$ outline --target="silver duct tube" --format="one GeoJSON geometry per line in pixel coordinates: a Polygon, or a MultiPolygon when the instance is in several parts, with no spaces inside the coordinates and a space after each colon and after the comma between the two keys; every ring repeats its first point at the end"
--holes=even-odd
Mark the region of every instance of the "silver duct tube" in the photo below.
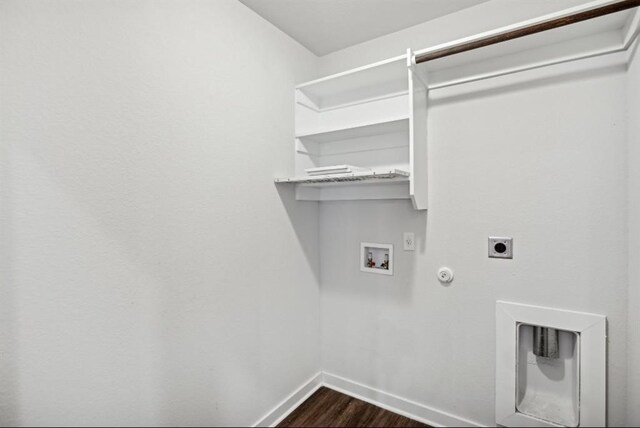
{"type": "Polygon", "coordinates": [[[533,326],[534,330],[533,335],[533,351],[536,356],[555,359],[559,358],[559,333],[557,329],[538,326],[533,326]]]}

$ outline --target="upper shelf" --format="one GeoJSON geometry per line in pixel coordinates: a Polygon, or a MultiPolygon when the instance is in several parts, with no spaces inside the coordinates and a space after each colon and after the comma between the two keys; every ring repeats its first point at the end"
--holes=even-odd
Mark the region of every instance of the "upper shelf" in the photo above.
{"type": "Polygon", "coordinates": [[[318,108],[324,109],[367,99],[373,99],[393,93],[407,92],[408,88],[406,75],[407,71],[407,55],[402,55],[396,57],[301,84],[295,88],[303,93],[313,101],[318,108]]]}
{"type": "Polygon", "coordinates": [[[367,137],[377,135],[383,135],[408,130],[409,124],[409,117],[407,114],[405,117],[393,118],[386,120],[367,123],[357,124],[347,127],[343,127],[335,129],[326,129],[318,132],[296,135],[297,138],[318,143],[322,143],[334,141],[339,141],[357,138],[367,137]]]}

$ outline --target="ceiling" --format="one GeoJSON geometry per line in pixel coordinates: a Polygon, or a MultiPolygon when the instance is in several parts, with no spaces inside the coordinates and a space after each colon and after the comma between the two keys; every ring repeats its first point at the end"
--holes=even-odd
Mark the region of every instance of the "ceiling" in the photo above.
{"type": "Polygon", "coordinates": [[[239,0],[244,4],[317,55],[320,56],[433,19],[482,3],[488,0],[239,0]]]}

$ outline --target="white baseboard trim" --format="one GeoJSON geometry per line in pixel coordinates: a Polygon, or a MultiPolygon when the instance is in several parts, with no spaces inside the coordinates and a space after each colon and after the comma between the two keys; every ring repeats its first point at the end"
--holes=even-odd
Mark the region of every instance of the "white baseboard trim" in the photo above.
{"type": "Polygon", "coordinates": [[[275,407],[257,422],[252,427],[273,427],[280,423],[285,418],[324,384],[322,382],[323,376],[322,372],[319,372],[301,386],[287,398],[275,407]]]}
{"type": "Polygon", "coordinates": [[[440,410],[429,407],[413,401],[402,398],[339,376],[323,372],[323,385],[327,387],[370,403],[377,406],[393,412],[410,418],[434,427],[445,427],[449,426],[458,427],[482,427],[483,425],[473,421],[462,418],[440,410]]]}
{"type": "Polygon", "coordinates": [[[426,424],[435,427],[483,427],[484,425],[451,414],[377,389],[339,376],[324,372],[319,372],[310,379],[253,425],[253,427],[275,427],[303,402],[321,387],[325,386],[390,411],[426,424]]]}

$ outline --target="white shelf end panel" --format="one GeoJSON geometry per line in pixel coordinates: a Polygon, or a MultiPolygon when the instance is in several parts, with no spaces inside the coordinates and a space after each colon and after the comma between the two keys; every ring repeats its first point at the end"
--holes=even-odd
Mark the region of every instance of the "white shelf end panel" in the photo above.
{"type": "Polygon", "coordinates": [[[428,157],[427,124],[428,86],[426,73],[419,74],[413,62],[414,54],[408,49],[407,57],[409,90],[410,136],[409,152],[410,184],[409,194],[415,210],[426,210],[428,206],[428,157]]]}

